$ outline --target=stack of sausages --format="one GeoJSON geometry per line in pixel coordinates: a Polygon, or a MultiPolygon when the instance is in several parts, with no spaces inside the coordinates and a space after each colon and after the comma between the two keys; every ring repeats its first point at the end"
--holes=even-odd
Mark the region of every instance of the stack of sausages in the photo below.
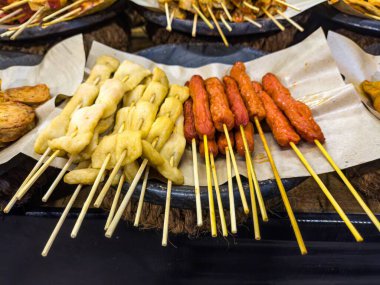
{"type": "Polygon", "coordinates": [[[233,65],[229,76],[225,76],[222,81],[215,77],[204,80],[198,75],[194,75],[189,82],[190,98],[184,103],[184,131],[186,139],[190,144],[193,139],[200,139],[199,146],[200,153],[204,155],[203,137],[207,135],[209,150],[215,157],[219,152],[224,154],[228,146],[224,131],[224,125],[230,133],[231,142],[240,156],[245,156],[245,150],[241,133],[238,128],[243,125],[250,153],[254,148],[254,130],[253,125],[250,121],[265,119],[271,130],[278,144],[283,147],[288,147],[291,142],[298,144],[301,138],[311,143],[318,139],[322,144],[325,139],[320,128],[313,118],[311,111],[306,105],[292,98],[288,89],[284,87],[275,75],[268,73],[262,78],[262,85],[257,82],[252,82],[246,71],[244,63],[238,62],[233,65]]]}

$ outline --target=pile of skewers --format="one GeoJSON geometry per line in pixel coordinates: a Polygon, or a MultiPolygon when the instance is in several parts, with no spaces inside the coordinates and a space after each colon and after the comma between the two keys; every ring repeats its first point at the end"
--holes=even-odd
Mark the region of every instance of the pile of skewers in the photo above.
{"type": "Polygon", "coordinates": [[[260,123],[265,119],[280,147],[291,147],[319,186],[358,242],[364,240],[319,177],[297,147],[302,139],[317,146],[348,187],[350,191],[375,225],[380,231],[380,223],[338,167],[322,145],[325,139],[309,108],[304,104],[295,100],[275,75],[268,73],[262,78],[262,83],[252,82],[246,71],[244,63],[234,63],[229,75],[221,80],[215,77],[204,80],[200,75],[194,75],[185,86],[170,84],[163,70],[156,68],[152,71],[127,60],[121,62],[109,56],[100,56],[88,77],[80,86],[59,115],[50,122],[48,126],[39,133],[34,146],[36,152],[42,156],[3,211],[7,214],[17,201],[21,199],[57,156],[68,158],[66,163],[42,199],[45,203],[63,177],[66,183],[77,186],[41,254],[46,256],[80,191],[86,185],[92,186],[71,233],[72,238],[76,238],[90,205],[99,208],[113,184],[116,189],[110,212],[105,225],[105,236],[111,238],[139,182],[143,178],[134,225],[138,227],[146,191],[150,168],[157,170],[167,182],[167,192],[164,217],[162,245],[167,246],[172,184],[184,184],[184,178],[179,166],[187,141],[192,147],[197,220],[197,226],[203,225],[198,172],[197,142],[201,155],[205,158],[211,232],[212,237],[218,236],[214,197],[215,192],[223,237],[228,236],[228,232],[215,164],[215,158],[219,152],[225,155],[228,181],[229,207],[231,220],[231,233],[237,233],[232,167],[244,212],[248,214],[250,210],[243,187],[234,151],[244,158],[246,163],[255,239],[260,240],[259,209],[263,221],[269,221],[252,158],[254,147],[254,125],[261,139],[302,254],[306,254],[307,250],[260,123]],[[130,185],[119,206],[122,186],[126,181],[130,185]],[[67,173],[75,162],[77,167],[67,173]]]}
{"type": "Polygon", "coordinates": [[[67,0],[2,0],[0,3],[0,24],[6,25],[10,26],[6,32],[0,34],[0,37],[9,37],[13,40],[17,38],[25,29],[37,26],[45,28],[55,24],[67,21],[96,12],[109,6],[117,0],[77,0],[73,1],[67,0]]]}
{"type": "Polygon", "coordinates": [[[172,22],[174,18],[183,19],[187,18],[189,13],[193,16],[193,21],[192,36],[195,37],[196,33],[198,18],[199,17],[205,22],[210,29],[214,29],[212,22],[214,23],[225,45],[228,46],[228,42],[224,33],[221,27],[222,23],[229,32],[233,31],[230,23],[240,23],[246,21],[259,28],[262,28],[262,25],[256,21],[258,18],[267,17],[283,32],[286,28],[277,20],[276,15],[280,16],[300,31],[305,30],[298,24],[284,13],[288,7],[297,11],[302,11],[297,7],[288,3],[284,0],[203,0],[196,1],[190,0],[181,0],[177,1],[169,0],[158,0],[160,7],[165,12],[167,24],[166,30],[172,31],[172,22]]]}

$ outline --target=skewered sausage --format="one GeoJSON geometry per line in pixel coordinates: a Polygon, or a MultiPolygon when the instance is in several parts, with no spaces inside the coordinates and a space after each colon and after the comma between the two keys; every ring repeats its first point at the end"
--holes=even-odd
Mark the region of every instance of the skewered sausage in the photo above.
{"type": "Polygon", "coordinates": [[[210,101],[210,109],[215,128],[219,131],[224,132],[223,125],[226,125],[228,130],[233,129],[234,125],[234,116],[231,110],[230,110],[227,97],[224,91],[224,87],[222,82],[216,77],[212,77],[205,81],[206,89],[209,95],[210,101]]]}
{"type": "MultiPolygon", "coordinates": [[[[253,152],[254,148],[254,130],[253,125],[250,121],[245,128],[244,126],[244,131],[247,142],[248,148],[250,152],[253,152]]],[[[235,141],[236,149],[239,155],[243,157],[245,156],[245,149],[243,140],[242,135],[240,131],[240,129],[236,129],[235,134],[235,141]]]]}
{"type": "Polygon", "coordinates": [[[197,139],[197,135],[194,122],[193,105],[192,99],[190,97],[189,99],[185,101],[183,108],[184,118],[184,133],[187,143],[191,144],[193,139],[197,139]]]}
{"type": "Polygon", "coordinates": [[[205,134],[209,139],[214,139],[215,129],[213,123],[209,106],[209,101],[207,92],[204,86],[204,82],[201,76],[197,75],[193,75],[191,79],[189,85],[190,95],[193,100],[193,109],[195,128],[199,137],[202,139],[205,134]]]}
{"type": "Polygon", "coordinates": [[[280,146],[285,147],[289,146],[289,143],[292,142],[296,144],[300,141],[300,138],[291,125],[289,121],[279,108],[276,105],[271,98],[262,88],[261,84],[257,82],[252,82],[254,89],[261,99],[264,105],[266,112],[266,121],[271,129],[275,139],[280,146]]]}
{"type": "MultiPolygon", "coordinates": [[[[217,141],[218,148],[219,152],[225,155],[225,150],[228,145],[227,139],[224,133],[219,133],[217,141]]],[[[232,132],[229,132],[229,135],[231,143],[232,148],[234,148],[235,141],[234,140],[234,136],[232,132]]]]}
{"type": "Polygon", "coordinates": [[[268,73],[263,78],[263,87],[272,98],[275,103],[285,114],[288,118],[290,122],[302,138],[311,143],[314,143],[314,140],[318,140],[322,143],[326,140],[319,126],[313,118],[312,113],[308,106],[303,103],[292,98],[290,93],[288,89],[282,85],[278,78],[274,74],[268,73]]]}
{"type": "Polygon", "coordinates": [[[262,103],[260,99],[254,91],[249,77],[246,72],[245,64],[241,62],[236,62],[233,66],[231,70],[230,74],[237,82],[239,86],[240,92],[242,96],[248,111],[249,115],[252,121],[256,116],[260,120],[264,119],[266,114],[265,115],[265,110],[262,103]]]}
{"type": "Polygon", "coordinates": [[[228,76],[224,76],[223,79],[224,85],[225,83],[226,92],[229,104],[232,112],[233,112],[235,120],[235,126],[239,126],[241,125],[245,126],[247,125],[249,121],[249,117],[247,109],[244,104],[244,102],[240,94],[240,92],[237,83],[232,77],[228,76]]]}
{"type": "MultiPolygon", "coordinates": [[[[218,146],[214,139],[210,140],[208,140],[208,144],[209,154],[211,154],[211,152],[214,156],[215,158],[218,154],[218,146]]],[[[204,157],[205,153],[204,152],[204,144],[202,139],[199,144],[199,151],[202,157],[204,157]]]]}

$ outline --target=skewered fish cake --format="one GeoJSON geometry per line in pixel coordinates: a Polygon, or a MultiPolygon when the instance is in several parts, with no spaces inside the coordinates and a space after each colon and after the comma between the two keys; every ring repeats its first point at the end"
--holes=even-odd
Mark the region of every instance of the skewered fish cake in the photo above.
{"type": "Polygon", "coordinates": [[[157,117],[152,126],[146,139],[149,143],[153,144],[153,142],[156,142],[155,147],[159,152],[163,146],[166,142],[170,136],[172,132],[174,126],[174,122],[169,118],[165,116],[161,117],[157,117]]]}
{"type": "Polygon", "coordinates": [[[165,86],[165,87],[169,88],[169,81],[165,72],[161,69],[157,67],[156,66],[153,70],[152,78],[152,82],[158,82],[165,86]]]}
{"type": "Polygon", "coordinates": [[[118,68],[120,64],[120,62],[116,59],[112,57],[108,56],[100,56],[96,61],[95,65],[91,71],[86,81],[87,83],[94,84],[94,86],[97,81],[99,81],[99,85],[103,85],[104,81],[111,77],[111,76],[118,68]]]}
{"type": "Polygon", "coordinates": [[[116,112],[119,103],[123,97],[124,93],[123,84],[120,80],[119,80],[115,78],[111,79],[107,79],[101,87],[100,90],[99,94],[94,104],[98,104],[103,105],[104,109],[102,118],[105,118],[110,116],[114,113],[116,112]]]}
{"type": "Polygon", "coordinates": [[[137,131],[139,130],[141,133],[141,137],[143,138],[147,137],[148,134],[154,122],[157,113],[157,109],[155,107],[152,103],[143,101],[139,101],[135,107],[134,108],[133,107],[131,124],[129,129],[137,131]]]}
{"type": "MultiPolygon", "coordinates": [[[[91,168],[86,168],[82,169],[76,169],[69,172],[64,176],[64,182],[68,184],[76,185],[79,184],[88,185],[92,185],[94,182],[99,172],[99,169],[91,168]]],[[[102,177],[101,182],[105,179],[102,177]]]]}
{"type": "Polygon", "coordinates": [[[158,114],[159,117],[164,116],[166,116],[173,121],[174,121],[182,114],[183,110],[183,106],[181,101],[174,97],[168,97],[162,105],[158,114]]]}
{"type": "Polygon", "coordinates": [[[123,84],[124,92],[127,92],[133,90],[143,79],[151,74],[151,72],[147,69],[146,69],[139,65],[134,63],[127,60],[123,61],[118,69],[114,75],[114,78],[124,83],[123,84]]]}
{"type": "Polygon", "coordinates": [[[185,86],[181,86],[176,84],[171,84],[169,92],[168,97],[176,97],[180,102],[181,100],[182,104],[189,98],[189,88],[185,86]]]}
{"type": "Polygon", "coordinates": [[[123,100],[123,105],[124,107],[133,105],[137,103],[141,98],[146,88],[146,85],[144,84],[140,84],[134,89],[128,92],[127,93],[124,97],[123,100]]]}
{"type": "Polygon", "coordinates": [[[142,96],[140,100],[141,101],[151,102],[152,104],[156,106],[157,110],[157,113],[158,109],[166,97],[168,93],[168,87],[167,87],[159,82],[153,81],[149,83],[142,96]]]}
{"type": "Polygon", "coordinates": [[[123,173],[125,176],[127,182],[130,183],[132,182],[138,171],[140,166],[139,165],[137,161],[135,161],[131,163],[125,165],[123,169],[123,173]]]}

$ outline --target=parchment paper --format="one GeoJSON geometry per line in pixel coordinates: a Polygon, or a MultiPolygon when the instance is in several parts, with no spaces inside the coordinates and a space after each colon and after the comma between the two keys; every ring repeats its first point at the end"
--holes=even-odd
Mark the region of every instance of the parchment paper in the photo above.
{"type": "MultiPolygon", "coordinates": [[[[41,125],[50,120],[55,116],[48,118],[55,108],[55,97],[59,94],[63,94],[69,96],[73,94],[83,79],[85,62],[85,55],[82,35],[78,35],[67,39],[56,45],[48,51],[41,63],[35,66],[14,66],[4,70],[0,71],[2,82],[2,90],[9,88],[44,83],[49,87],[51,93],[52,99],[37,108],[36,111],[38,122],[36,127],[18,140],[7,147],[0,151],[0,164],[5,163],[21,152],[38,160],[39,156],[33,152],[33,147],[36,134],[41,125]]],[[[62,160],[58,159],[55,163],[59,165],[62,160]]]]}
{"type": "MultiPolygon", "coordinates": [[[[317,121],[321,126],[327,138],[326,147],[340,167],[344,168],[377,159],[380,155],[380,123],[368,113],[360,102],[352,85],[345,85],[333,58],[322,30],[318,30],[301,43],[289,48],[246,63],[247,68],[252,79],[261,81],[262,76],[269,72],[274,72],[291,91],[294,97],[303,101],[311,107],[317,121]]],[[[88,58],[87,66],[90,67],[94,64],[97,57],[103,54],[113,55],[120,60],[128,59],[151,69],[156,65],[165,70],[171,83],[184,84],[193,74],[199,74],[205,78],[213,76],[221,77],[229,72],[230,66],[222,64],[212,64],[196,68],[186,68],[178,66],[169,66],[161,64],[156,64],[145,58],[115,50],[99,43],[94,43],[88,58]]],[[[308,174],[292,150],[280,149],[269,132],[266,136],[282,178],[307,176],[308,174]]],[[[256,137],[254,161],[258,178],[262,180],[274,178],[260,139],[256,137]]],[[[315,146],[302,143],[300,148],[317,172],[322,173],[331,171],[330,167],[315,146]]],[[[185,177],[185,184],[193,186],[193,173],[191,152],[189,148],[185,153],[180,167],[185,177]]],[[[226,181],[225,161],[224,157],[217,157],[216,164],[220,184],[226,181]]],[[[203,159],[198,156],[200,180],[201,185],[206,185],[205,169],[203,159]]],[[[243,160],[238,160],[239,172],[246,176],[246,167],[243,160]]]]}
{"type": "MultiPolygon", "coordinates": [[[[293,9],[289,8],[285,11],[285,14],[290,17],[293,17],[321,3],[327,1],[325,0],[286,0],[286,2],[295,6],[299,8],[302,11],[297,11],[293,9]]],[[[146,7],[148,8],[157,9],[159,8],[159,4],[157,0],[131,0],[131,1],[140,6],[146,7]]],[[[282,17],[276,16],[277,18],[281,18],[282,17]]]]}
{"type": "Polygon", "coordinates": [[[355,87],[361,99],[366,106],[376,117],[380,119],[380,113],[375,110],[370,99],[365,95],[360,86],[361,82],[365,80],[374,81],[380,81],[380,56],[375,56],[365,52],[355,43],[351,40],[341,35],[334,32],[329,32],[328,37],[328,42],[333,56],[340,71],[344,75],[346,83],[352,83],[355,87]]]}

